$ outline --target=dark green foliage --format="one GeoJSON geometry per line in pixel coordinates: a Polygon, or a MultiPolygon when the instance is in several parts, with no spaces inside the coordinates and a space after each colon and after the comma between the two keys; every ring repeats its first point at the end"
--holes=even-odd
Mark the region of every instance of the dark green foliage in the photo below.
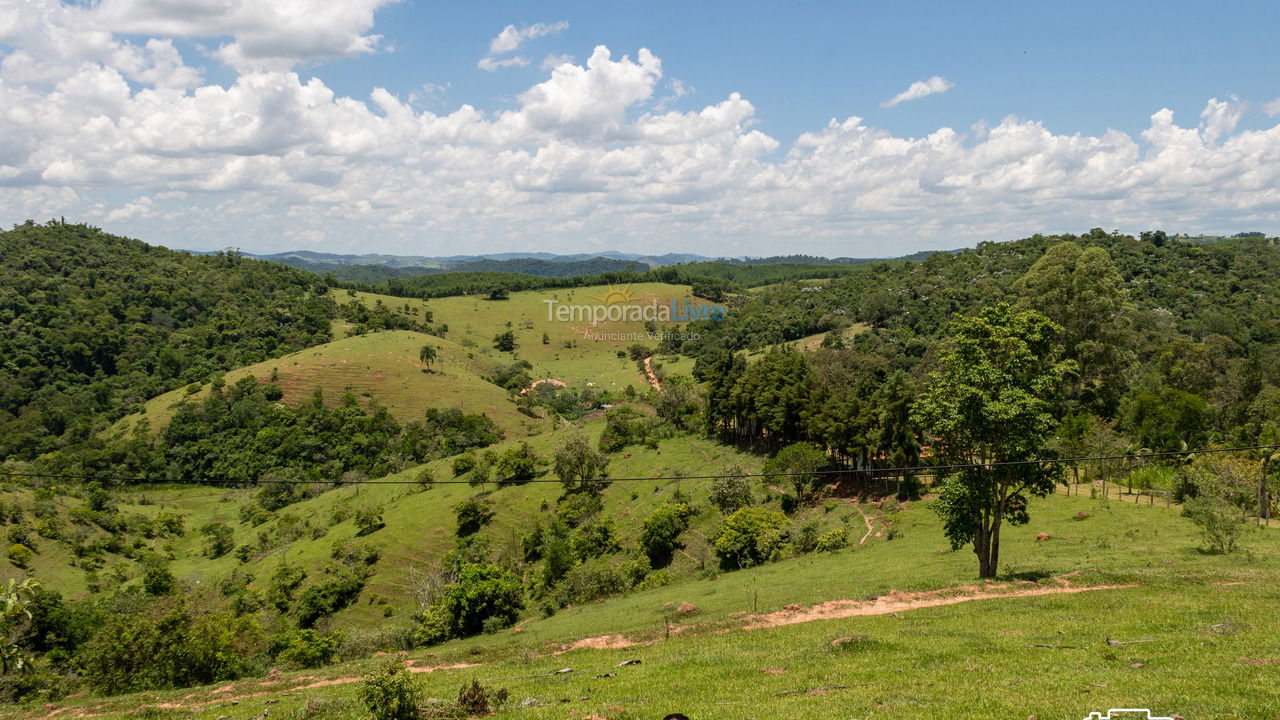
{"type": "Polygon", "coordinates": [[[953,465],[979,465],[958,470],[943,481],[934,508],[943,518],[944,530],[954,549],[972,543],[979,560],[980,578],[994,577],[998,566],[1001,524],[1026,524],[1029,497],[1048,495],[1061,475],[1061,465],[1033,462],[1051,457],[1050,442],[1058,422],[1053,413],[1061,398],[1064,378],[1074,373],[1074,361],[1058,361],[1060,327],[1037,311],[1015,312],[1003,304],[986,309],[974,317],[958,317],[951,325],[951,334],[940,356],[941,371],[932,373],[925,389],[915,402],[913,414],[934,439],[933,452],[940,462],[953,465]]]}
{"type": "Polygon", "coordinates": [[[789,482],[795,487],[797,496],[802,500],[806,499],[821,482],[821,476],[810,474],[820,470],[829,463],[827,456],[814,444],[807,442],[797,442],[784,447],[766,462],[763,471],[774,480],[789,482]]]}
{"type": "Polygon", "coordinates": [[[651,434],[650,422],[652,419],[629,405],[610,408],[605,415],[605,427],[600,435],[599,444],[600,450],[607,453],[619,452],[628,446],[646,444],[651,434]]]}
{"type": "Polygon", "coordinates": [[[474,680],[469,684],[464,684],[460,689],[455,708],[461,717],[477,717],[486,716],[498,710],[507,702],[509,694],[506,689],[495,689],[484,686],[478,680],[474,680]]]}
{"type": "Polygon", "coordinates": [[[408,462],[419,463],[497,441],[502,436],[494,424],[484,415],[466,415],[455,409],[428,409],[422,419],[402,426],[381,406],[365,411],[350,394],[343,398],[338,408],[328,408],[318,392],[296,409],[267,401],[258,382],[249,376],[229,388],[214,392],[199,405],[188,403],[181,406],[163,435],[162,451],[168,472],[223,482],[250,483],[271,472],[278,482],[262,486],[258,502],[269,511],[301,499],[307,491],[304,482],[332,482],[351,472],[371,478],[386,475],[408,462]]]}
{"type": "Polygon", "coordinates": [[[714,546],[722,567],[726,569],[735,569],[757,565],[779,558],[788,538],[788,521],[782,513],[759,507],[747,507],[739,510],[725,519],[714,540],[714,546]]]}
{"type": "Polygon", "coordinates": [[[513,623],[524,605],[523,592],[520,580],[510,573],[491,564],[465,562],[458,566],[456,580],[443,588],[438,602],[424,612],[417,636],[419,642],[427,645],[436,644],[455,637],[466,637],[480,633],[488,620],[491,626],[505,627],[513,623]]]}
{"type": "Polygon", "coordinates": [[[287,612],[292,604],[295,592],[308,575],[302,568],[281,563],[274,572],[267,589],[266,600],[281,612],[287,612]]]}
{"type": "Polygon", "coordinates": [[[493,474],[496,481],[500,483],[524,483],[534,478],[537,473],[536,462],[537,456],[527,442],[522,442],[518,445],[510,448],[498,456],[493,468],[493,474]]]}
{"type": "Polygon", "coordinates": [[[79,655],[84,678],[94,690],[108,695],[140,690],[185,687],[235,679],[249,673],[260,671],[265,651],[265,641],[256,623],[246,618],[237,618],[225,612],[193,607],[187,598],[163,598],[131,608],[119,608],[101,616],[102,625],[79,655]]]}
{"type": "Polygon", "coordinates": [[[151,595],[167,595],[173,592],[175,584],[175,579],[171,571],[163,564],[154,561],[146,564],[143,572],[142,583],[144,591],[151,595]]]}
{"type": "Polygon", "coordinates": [[[363,567],[338,566],[330,568],[330,576],[308,587],[299,595],[294,611],[299,628],[313,627],[320,619],[330,616],[353,603],[363,588],[371,570],[363,567]]]}
{"type": "Polygon", "coordinates": [[[477,532],[492,519],[494,514],[491,501],[484,497],[472,497],[464,500],[455,505],[454,510],[457,523],[457,535],[461,537],[471,535],[477,532]]]}
{"type": "Polygon", "coordinates": [[[204,553],[206,557],[213,558],[221,557],[232,550],[234,546],[233,532],[230,526],[220,522],[211,522],[201,527],[200,533],[205,537],[204,553]]]}
{"type": "Polygon", "coordinates": [[[669,564],[675,551],[679,546],[677,537],[688,528],[689,520],[693,513],[691,508],[684,502],[668,502],[656,508],[650,516],[644,521],[639,541],[641,549],[649,558],[653,568],[662,568],[669,564]]]}
{"type": "MultiPolygon", "coordinates": [[[[161,393],[195,381],[202,382],[214,372],[257,362],[330,340],[329,319],[334,313],[334,302],[315,292],[315,277],[277,264],[246,260],[232,254],[197,257],[114,236],[86,226],[55,223],[45,226],[26,223],[0,235],[0,358],[0,457],[28,458],[66,446],[95,456],[103,450],[95,431],[161,393]]],[[[116,474],[146,460],[125,446],[112,451],[116,474]]]]}
{"type": "Polygon", "coordinates": [[[515,350],[517,346],[516,338],[513,331],[508,330],[499,334],[494,337],[494,348],[503,352],[510,352],[515,350]]]}

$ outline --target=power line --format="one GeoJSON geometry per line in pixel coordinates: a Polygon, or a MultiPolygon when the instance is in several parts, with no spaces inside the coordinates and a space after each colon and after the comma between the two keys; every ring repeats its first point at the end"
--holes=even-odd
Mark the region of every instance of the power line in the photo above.
{"type": "MultiPolygon", "coordinates": [[[[1048,465],[1117,460],[1139,460],[1155,458],[1267,450],[1280,450],[1280,444],[1114,455],[1086,456],[986,463],[901,466],[884,468],[842,469],[775,473],[726,473],[701,475],[667,476],[607,477],[595,481],[604,483],[625,482],[648,482],[660,480],[711,480],[734,477],[798,477],[840,475],[888,476],[895,475],[936,475],[941,472],[1027,465],[1048,465]]],[[[467,480],[435,480],[425,483],[414,480],[393,480],[381,479],[350,482],[279,479],[261,479],[249,482],[192,478],[163,478],[64,473],[46,473],[20,472],[0,469],[0,476],[126,482],[137,484],[161,484],[223,486],[293,485],[376,485],[473,484],[467,480]]],[[[527,480],[507,483],[490,480],[484,483],[518,485],[536,483],[561,483],[559,479],[534,478],[527,480]]]]}

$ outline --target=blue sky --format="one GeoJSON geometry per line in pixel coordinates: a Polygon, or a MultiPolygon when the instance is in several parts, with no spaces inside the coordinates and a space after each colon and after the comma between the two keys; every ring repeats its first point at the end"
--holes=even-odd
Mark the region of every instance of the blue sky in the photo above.
{"type": "Polygon", "coordinates": [[[1203,232],[1280,229],[1280,87],[1275,39],[1280,3],[645,3],[452,3],[301,0],[286,7],[240,0],[102,0],[88,5],[0,0],[0,105],[32,112],[0,114],[0,221],[67,215],[152,241],[177,246],[453,254],[460,245],[478,251],[688,250],[739,255],[781,251],[880,256],[1093,227],[1203,232]],[[914,84],[935,89],[886,106],[914,84]]]}
{"type": "MultiPolygon", "coordinates": [[[[428,83],[450,86],[435,104],[439,111],[463,103],[498,109],[545,74],[536,65],[486,73],[475,65],[502,26],[568,21],[566,31],[530,42],[525,52],[538,61],[547,54],[569,54],[580,60],[600,43],[624,54],[646,46],[662,58],[667,71],[696,90],[678,105],[691,109],[739,91],[757,106],[761,128],[786,142],[834,117],[858,115],[897,134],[920,135],[944,126],[959,128],[1012,115],[1042,120],[1053,132],[1099,134],[1112,127],[1133,134],[1147,127],[1151,113],[1166,106],[1179,115],[1196,116],[1208,98],[1234,95],[1260,104],[1278,96],[1280,3],[1019,2],[1015,3],[896,2],[892,3],[816,2],[650,2],[642,12],[610,3],[505,2],[436,4],[410,1],[379,9],[377,28],[395,48],[394,52],[310,68],[341,93],[359,96],[375,84],[405,95],[428,83]],[[946,95],[882,110],[878,105],[914,81],[940,74],[956,84],[946,95]]],[[[1261,126],[1266,115],[1254,111],[1241,125],[1261,126]]]]}

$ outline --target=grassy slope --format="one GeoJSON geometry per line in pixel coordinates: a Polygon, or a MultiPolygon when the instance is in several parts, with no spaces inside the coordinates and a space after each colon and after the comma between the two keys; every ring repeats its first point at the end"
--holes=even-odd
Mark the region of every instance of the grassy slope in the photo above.
{"type": "MultiPolygon", "coordinates": [[[[517,356],[534,364],[534,377],[556,377],[579,389],[590,383],[603,390],[621,390],[631,384],[641,391],[646,383],[633,362],[616,356],[616,351],[624,350],[636,341],[654,348],[657,340],[597,338],[588,336],[623,334],[646,334],[642,322],[603,323],[593,326],[548,320],[546,299],[569,304],[595,304],[610,291],[607,286],[584,288],[515,292],[506,301],[492,301],[476,296],[442,298],[423,301],[357,293],[357,300],[370,304],[380,299],[388,306],[401,307],[407,302],[413,307],[432,311],[436,324],[445,323],[449,326],[448,339],[466,346],[474,346],[475,352],[506,362],[517,356]],[[508,321],[519,343],[515,353],[501,353],[493,349],[493,337],[506,329],[508,321]],[[550,341],[544,345],[542,339],[544,331],[550,341]]],[[[688,286],[651,283],[625,286],[636,301],[646,303],[655,300],[661,305],[692,298],[688,286]]],[[[338,292],[333,296],[340,302],[350,301],[347,292],[338,292]]]]}
{"type": "MultiPolygon", "coordinates": [[[[441,483],[423,492],[416,485],[374,484],[338,488],[283,509],[325,532],[319,538],[305,537],[275,549],[243,566],[231,555],[211,560],[202,555],[204,540],[196,530],[208,522],[223,522],[233,527],[235,544],[256,544],[259,531],[271,529],[271,523],[258,527],[239,522],[239,506],[251,497],[253,490],[171,486],[139,488],[121,501],[120,512],[151,516],[167,511],[184,515],[188,532],[179,539],[151,541],[154,549],[173,557],[171,568],[176,576],[192,582],[210,583],[239,567],[255,575],[261,588],[282,561],[313,570],[325,565],[334,543],[355,539],[356,528],[350,519],[334,525],[332,518],[336,509],[378,505],[384,507],[385,528],[359,539],[381,549],[382,556],[360,602],[334,618],[337,625],[376,625],[384,622],[384,605],[369,606],[368,598],[383,597],[399,622],[416,609],[410,580],[413,568],[423,568],[453,547],[456,524],[452,507],[463,499],[487,490],[498,514],[486,531],[495,548],[509,548],[542,516],[544,500],[553,508],[561,489],[557,482],[542,482],[495,490],[492,484],[477,489],[464,484],[441,483]]],[[[665,439],[656,450],[636,446],[613,456],[609,473],[618,477],[712,473],[731,463],[758,470],[760,459],[692,436],[665,439]]],[[[705,482],[658,481],[617,483],[605,492],[605,516],[614,518],[625,545],[634,546],[643,519],[678,487],[707,507],[705,482]]],[[[83,572],[68,565],[66,552],[57,543],[43,542],[32,566],[36,576],[49,586],[78,596],[86,592],[83,572]]],[[[712,554],[705,540],[716,519],[710,510],[695,520],[687,549],[676,558],[673,571],[684,575],[704,564],[712,554]]],[[[546,461],[571,428],[526,438],[532,448],[546,461]]],[[[451,480],[450,459],[427,464],[437,479],[451,480]]],[[[31,498],[28,491],[17,491],[0,499],[30,507],[31,498]]],[[[127,582],[137,582],[138,567],[115,557],[126,569],[127,582]]],[[[0,567],[0,580],[24,574],[7,563],[0,567]]],[[[595,421],[581,429],[594,441],[604,423],[595,421]]],[[[416,467],[385,480],[413,480],[422,467],[416,467]]],[[[493,446],[499,452],[518,441],[512,440],[493,446]]],[[[67,507],[80,504],[78,500],[63,498],[67,507]]]]}
{"type": "MultiPolygon", "coordinates": [[[[1075,594],[984,600],[884,615],[827,620],[747,632],[738,629],[737,614],[838,598],[862,599],[896,590],[944,588],[973,583],[974,557],[947,549],[936,518],[918,503],[898,514],[901,538],[891,541],[873,535],[866,546],[792,560],[571,609],[496,635],[457,641],[412,655],[421,666],[466,661],[481,666],[420,675],[433,697],[451,697],[461,683],[474,677],[511,690],[516,703],[532,697],[551,704],[505,710],[500,717],[563,718],[570,712],[613,719],[658,717],[676,710],[694,717],[912,718],[1083,717],[1091,710],[1136,706],[1185,717],[1270,717],[1274,710],[1274,688],[1280,676],[1280,646],[1276,646],[1280,539],[1274,530],[1248,530],[1242,551],[1226,557],[1200,553],[1197,533],[1174,509],[1058,495],[1033,506],[1033,523],[1005,535],[1006,570],[1015,577],[1036,578],[1073,572],[1076,585],[1111,583],[1134,587],[1075,594]],[[622,650],[578,650],[554,657],[559,646],[580,637],[620,632],[643,645],[622,650]],[[694,628],[666,639],[661,629],[673,603],[695,603],[694,628]],[[843,636],[864,636],[847,650],[836,651],[829,641],[843,636]],[[1153,641],[1111,646],[1106,638],[1153,641]],[[614,667],[629,657],[643,660],[639,666],[614,667]],[[547,673],[566,666],[576,672],[554,676],[547,673]],[[1084,521],[1071,519],[1081,509],[1091,515],[1084,521]],[[1038,532],[1050,533],[1051,541],[1035,542],[1038,532]]],[[[220,694],[209,689],[145,694],[108,700],[72,699],[69,705],[123,714],[143,704],[169,700],[185,706],[179,711],[153,711],[154,717],[255,718],[270,701],[272,717],[362,717],[351,683],[284,692],[308,681],[300,679],[273,686],[245,680],[220,694]],[[256,693],[232,706],[215,699],[256,693]]],[[[374,661],[325,668],[320,678],[355,678],[374,661]]]]}
{"type": "MultiPolygon", "coordinates": [[[[375,399],[402,422],[418,419],[427,407],[455,407],[468,412],[485,412],[510,436],[520,436],[549,427],[547,421],[538,421],[517,412],[505,391],[482,378],[496,366],[495,361],[450,341],[421,333],[404,330],[374,333],[338,340],[226,373],[226,381],[230,384],[250,374],[265,382],[275,371],[286,402],[296,404],[305,401],[317,387],[323,389],[327,402],[336,403],[346,391],[353,393],[363,402],[375,399]],[[431,372],[423,372],[418,350],[425,344],[435,345],[440,355],[431,372]]],[[[166,425],[176,404],[185,398],[198,399],[208,392],[207,384],[193,394],[185,387],[150,400],[142,413],[122,419],[112,431],[125,433],[144,415],[155,429],[166,425]]]]}

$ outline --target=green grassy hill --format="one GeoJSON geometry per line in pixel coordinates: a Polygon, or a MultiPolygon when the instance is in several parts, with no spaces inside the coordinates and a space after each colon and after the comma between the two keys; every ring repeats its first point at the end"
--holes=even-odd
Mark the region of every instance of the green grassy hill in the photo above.
{"type": "MultiPolygon", "coordinates": [[[[419,418],[427,407],[456,408],[471,413],[484,412],[512,438],[545,429],[548,424],[518,413],[506,392],[483,378],[498,365],[495,360],[443,338],[405,330],[373,333],[341,339],[225,373],[228,385],[248,375],[266,381],[273,376],[284,392],[283,402],[297,406],[319,388],[331,405],[350,392],[366,405],[375,400],[402,422],[419,418]],[[427,343],[436,347],[439,356],[428,373],[419,359],[420,348],[427,343]]],[[[180,388],[147,401],[143,412],[123,419],[111,430],[116,433],[127,432],[144,416],[153,428],[165,427],[176,405],[185,399],[198,399],[208,393],[208,383],[197,387],[180,388]]]]}
{"type": "MultiPolygon", "coordinates": [[[[365,293],[336,292],[333,297],[341,303],[359,301],[371,306],[380,301],[386,306],[399,308],[406,304],[416,311],[430,311],[436,324],[449,326],[446,338],[481,355],[508,362],[516,356],[532,363],[535,377],[555,377],[578,389],[585,388],[589,383],[602,390],[622,390],[629,384],[641,390],[646,384],[634,362],[616,354],[635,343],[656,347],[659,341],[649,339],[643,322],[603,322],[598,324],[563,322],[549,318],[547,301],[569,304],[597,304],[603,299],[620,300],[617,290],[633,300],[625,304],[656,302],[663,305],[693,299],[688,286],[659,283],[643,283],[612,288],[608,286],[515,292],[506,300],[489,300],[479,296],[450,297],[427,300],[408,299],[365,293]],[[516,335],[517,347],[515,353],[501,353],[493,349],[494,336],[509,329],[516,335]]],[[[678,325],[672,322],[659,329],[678,325]]]]}

